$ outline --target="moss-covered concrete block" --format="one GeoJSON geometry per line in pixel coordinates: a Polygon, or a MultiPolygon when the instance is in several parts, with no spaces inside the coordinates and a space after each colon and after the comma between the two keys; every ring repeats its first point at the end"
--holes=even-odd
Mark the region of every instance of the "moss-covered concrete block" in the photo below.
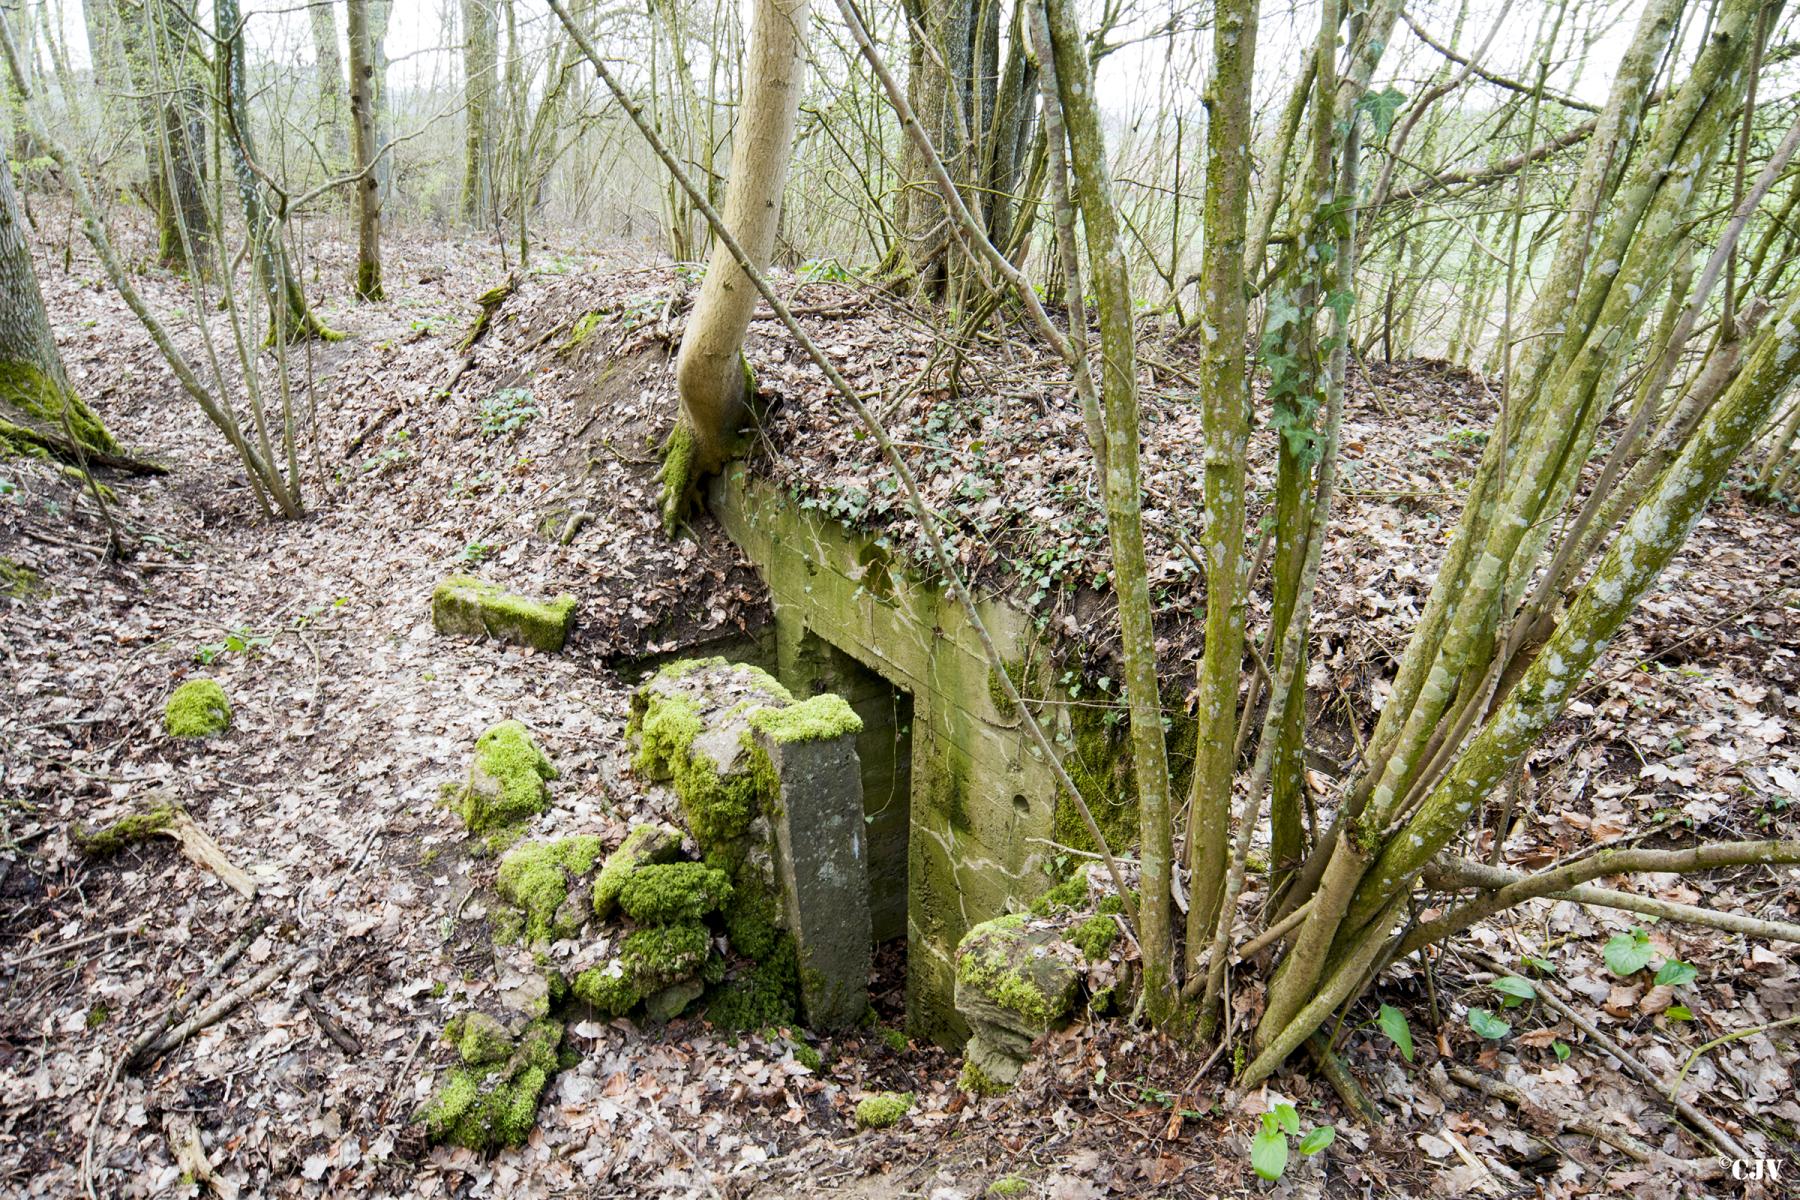
{"type": "Polygon", "coordinates": [[[488,729],[477,741],[468,781],[456,796],[455,807],[471,832],[483,833],[518,824],[549,808],[548,782],[557,778],[557,771],[522,723],[507,719],[488,729]]]}
{"type": "MultiPolygon", "coordinates": [[[[800,701],[759,668],[714,659],[677,662],[664,668],[635,693],[629,732],[638,740],[634,767],[648,778],[670,781],[707,865],[728,874],[731,900],[726,923],[734,948],[757,959],[774,949],[777,926],[790,932],[798,953],[798,976],[807,1020],[821,1027],[849,1025],[865,1011],[870,957],[870,929],[860,765],[854,743],[862,722],[846,700],[830,693],[800,701]]],[[[647,888],[659,876],[642,870],[621,898],[630,912],[632,889],[647,888]]]]}
{"type": "Polygon", "coordinates": [[[435,588],[432,598],[433,625],[437,633],[455,636],[485,637],[550,653],[562,650],[575,625],[576,600],[565,593],[545,602],[514,593],[477,578],[459,575],[447,578],[435,588]]]}
{"type": "Polygon", "coordinates": [[[1081,973],[1068,956],[1074,953],[1057,922],[1031,919],[1024,914],[1011,914],[975,925],[961,941],[957,951],[955,1005],[971,1030],[963,1053],[980,1077],[995,1086],[1008,1087],[1015,1081],[1034,1041],[1069,1015],[1079,994],[1081,973]]]}
{"type": "Polygon", "coordinates": [[[230,727],[232,710],[224,689],[211,678],[195,678],[185,682],[175,689],[166,702],[164,718],[165,730],[170,736],[180,738],[206,738],[223,732],[230,727]]]}

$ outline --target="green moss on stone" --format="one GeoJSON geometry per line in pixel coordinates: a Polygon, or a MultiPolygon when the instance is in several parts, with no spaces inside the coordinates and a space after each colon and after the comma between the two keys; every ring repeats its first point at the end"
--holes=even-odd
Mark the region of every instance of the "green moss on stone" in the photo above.
{"type": "Polygon", "coordinates": [[[560,1067],[559,1052],[563,1025],[553,1020],[538,1020],[527,1026],[503,1060],[489,1065],[467,1065],[451,1069],[444,1085],[419,1114],[432,1141],[458,1144],[483,1153],[524,1143],[534,1125],[538,1102],[548,1082],[560,1067]]]}
{"type": "MultiPolygon", "coordinates": [[[[760,961],[772,952],[780,935],[777,925],[777,899],[759,864],[745,857],[737,865],[733,879],[733,901],[724,911],[724,924],[729,941],[738,954],[760,961]]],[[[718,856],[712,856],[708,862],[718,862],[718,856]]]]}
{"type": "Polygon", "coordinates": [[[461,1060],[469,1066],[484,1067],[504,1062],[513,1052],[513,1037],[502,1023],[490,1016],[476,1011],[454,1017],[446,1026],[443,1036],[445,1041],[455,1047],[461,1060]]]}
{"type": "Polygon", "coordinates": [[[705,963],[710,947],[710,933],[698,921],[639,929],[624,938],[619,957],[625,972],[642,992],[652,992],[694,975],[705,963]]]}
{"type": "Polygon", "coordinates": [[[879,1129],[894,1125],[912,1109],[915,1099],[914,1092],[899,1093],[879,1093],[865,1098],[858,1103],[855,1112],[855,1119],[858,1126],[866,1129],[879,1129]]]}
{"type": "Polygon", "coordinates": [[[903,1030],[889,1027],[879,1030],[879,1036],[882,1042],[894,1053],[903,1053],[908,1049],[909,1039],[903,1030]]]}
{"type": "Polygon", "coordinates": [[[1049,915],[1070,910],[1085,905],[1088,891],[1088,883],[1085,871],[1079,869],[1075,874],[1057,884],[1041,895],[1031,906],[1032,913],[1039,915],[1049,915]]]}
{"type": "Polygon", "coordinates": [[[611,1016],[623,1016],[630,1012],[643,998],[642,992],[627,975],[622,964],[616,959],[608,964],[583,971],[570,982],[570,990],[576,998],[611,1016]]]}
{"type": "Polygon", "coordinates": [[[763,708],[751,716],[751,726],[780,744],[830,740],[838,737],[860,733],[863,727],[862,721],[847,702],[836,694],[826,693],[780,708],[763,708]]]}
{"type": "Polygon", "coordinates": [[[170,696],[165,706],[164,721],[165,729],[170,736],[182,738],[204,738],[218,734],[229,728],[233,711],[223,689],[216,681],[205,678],[194,678],[180,685],[170,696]]]}
{"type": "Polygon", "coordinates": [[[1108,894],[1100,899],[1096,906],[1097,913],[1108,915],[1116,915],[1124,912],[1123,898],[1116,894],[1108,894]]]}
{"type": "Polygon", "coordinates": [[[532,941],[571,937],[582,924],[566,914],[560,922],[557,915],[567,899],[572,882],[592,869],[602,847],[599,837],[580,835],[549,841],[528,843],[511,849],[500,862],[496,886],[501,897],[524,913],[523,934],[532,941]]]}
{"type": "Polygon", "coordinates": [[[1016,1014],[1035,1025],[1046,1026],[1063,1015],[1072,999],[1070,995],[1051,996],[1023,969],[1014,952],[1025,937],[1023,914],[1011,914],[975,925],[957,947],[956,978],[959,984],[976,990],[993,1003],[1016,1014]]]}
{"type": "Polygon", "coordinates": [[[475,637],[488,636],[511,644],[527,646],[550,654],[561,650],[574,626],[577,606],[574,597],[564,594],[546,602],[515,594],[473,576],[460,575],[447,578],[433,590],[432,605],[434,628],[441,634],[475,637]]]}
{"type": "Polygon", "coordinates": [[[72,827],[71,835],[77,847],[87,856],[97,858],[111,857],[127,847],[169,830],[172,826],[178,810],[172,805],[161,804],[144,811],[127,815],[96,833],[86,833],[79,824],[72,827]]]}
{"type": "Polygon", "coordinates": [[[1015,1174],[1009,1174],[994,1181],[987,1189],[988,1196],[1001,1200],[1026,1194],[1031,1188],[1030,1182],[1024,1178],[1015,1174]]]}
{"type": "Polygon", "coordinates": [[[1096,962],[1106,957],[1119,936],[1118,924],[1114,917],[1106,915],[1096,915],[1077,925],[1067,933],[1067,939],[1079,949],[1087,961],[1096,962]]]}
{"type": "Polygon", "coordinates": [[[47,597],[51,591],[38,574],[9,558],[0,556],[0,595],[23,601],[30,601],[47,597]]]}
{"type": "Polygon", "coordinates": [[[624,841],[607,859],[595,882],[593,890],[593,905],[596,916],[602,919],[610,917],[617,906],[620,895],[634,873],[646,865],[669,862],[680,852],[680,838],[670,829],[657,825],[640,824],[632,827],[624,841]]]}
{"type": "Polygon", "coordinates": [[[793,1056],[795,1060],[815,1074],[821,1073],[824,1065],[823,1057],[819,1051],[804,1043],[797,1043],[793,1049],[793,1056]]]}
{"type": "Polygon", "coordinates": [[[959,1089],[980,1097],[986,1097],[1003,1094],[1011,1089],[1007,1086],[995,1080],[973,1061],[965,1060],[958,1081],[959,1089]]]}
{"type": "Polygon", "coordinates": [[[494,725],[477,740],[469,784],[459,793],[458,810],[470,832],[485,833],[518,824],[549,808],[547,781],[557,778],[557,771],[523,725],[512,719],[494,725]]]}
{"type": "Polygon", "coordinates": [[[631,874],[619,895],[619,905],[628,916],[639,923],[666,924],[697,921],[721,908],[732,896],[731,884],[725,873],[700,863],[671,863],[642,866],[631,874]]]}

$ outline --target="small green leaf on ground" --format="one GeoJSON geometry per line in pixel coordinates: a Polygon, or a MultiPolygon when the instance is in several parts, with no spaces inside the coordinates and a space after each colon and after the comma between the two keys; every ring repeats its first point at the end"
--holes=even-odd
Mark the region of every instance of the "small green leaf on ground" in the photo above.
{"type": "Polygon", "coordinates": [[[1377,1020],[1379,1026],[1386,1035],[1397,1045],[1406,1061],[1410,1062],[1414,1061],[1414,1044],[1407,1019],[1402,1011],[1391,1005],[1383,1004],[1380,1008],[1377,1020]]]}

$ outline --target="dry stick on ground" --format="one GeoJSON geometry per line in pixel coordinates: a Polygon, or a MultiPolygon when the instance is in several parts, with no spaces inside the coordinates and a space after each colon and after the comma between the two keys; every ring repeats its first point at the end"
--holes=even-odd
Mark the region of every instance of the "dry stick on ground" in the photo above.
{"type": "MultiPolygon", "coordinates": [[[[1746,1148],[1691,1103],[1673,1094],[1666,1083],[1657,1073],[1578,1013],[1553,990],[1553,985],[1540,979],[1534,985],[1538,998],[1566,1019],[1631,1073],[1658,1093],[1669,1098],[1677,1113],[1701,1132],[1727,1156],[1736,1159],[1748,1159],[1752,1157],[1746,1148]]],[[[1471,957],[1502,976],[1512,974],[1507,968],[1484,955],[1475,952],[1471,957]]]]}
{"type": "Polygon", "coordinates": [[[804,330],[763,272],[756,269],[730,229],[678,162],[610,69],[606,66],[560,0],[548,1],[600,78],[681,187],[687,192],[717,238],[803,349],[868,430],[900,479],[910,512],[918,522],[935,563],[978,638],[989,665],[1059,785],[1076,806],[1087,832],[1101,852],[1114,886],[1126,909],[1128,932],[1136,942],[1137,905],[1086,802],[1062,765],[1060,756],[1019,693],[969,591],[938,534],[933,513],[926,507],[916,480],[876,414],[866,406],[830,358],[804,330]]]}
{"type": "Polygon", "coordinates": [[[1725,1160],[1717,1157],[1689,1160],[1677,1159],[1621,1132],[1609,1129],[1585,1117],[1557,1115],[1537,1105],[1511,1084],[1481,1074],[1458,1063],[1447,1066],[1447,1074],[1454,1081],[1519,1109],[1527,1121],[1553,1122],[1560,1131],[1591,1138],[1607,1143],[1638,1162],[1676,1171],[1700,1179],[1716,1179],[1726,1171],[1725,1160]]]}
{"type": "Polygon", "coordinates": [[[144,1050],[144,1059],[151,1059],[176,1049],[188,1038],[229,1015],[278,979],[290,972],[304,980],[317,970],[317,958],[310,958],[296,966],[298,954],[292,953],[271,962],[244,983],[228,992],[192,1017],[159,1036],[144,1050]]]}
{"type": "Polygon", "coordinates": [[[362,1049],[356,1038],[325,1008],[322,998],[309,986],[301,992],[300,998],[320,1028],[345,1054],[354,1058],[361,1055],[362,1049]]]}

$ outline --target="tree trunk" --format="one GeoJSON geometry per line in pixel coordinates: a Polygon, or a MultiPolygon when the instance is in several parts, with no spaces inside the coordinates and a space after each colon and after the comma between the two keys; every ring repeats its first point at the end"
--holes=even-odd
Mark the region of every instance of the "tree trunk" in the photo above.
{"type": "MultiPolygon", "coordinates": [[[[748,415],[754,385],[741,348],[758,297],[733,258],[715,244],[698,299],[688,319],[676,365],[681,414],[667,444],[662,475],[664,525],[672,532],[693,501],[700,483],[731,458],[748,415]]],[[[758,0],[744,75],[744,96],[734,137],[731,171],[723,213],[723,220],[759,270],[766,268],[773,254],[803,79],[805,38],[810,16],[808,0],[758,0]]]]}
{"type": "Polygon", "coordinates": [[[335,172],[345,160],[348,144],[344,107],[344,69],[339,47],[333,0],[311,0],[308,9],[314,48],[319,126],[319,137],[314,149],[323,160],[328,173],[335,172]]]}
{"type": "Polygon", "coordinates": [[[351,114],[351,143],[355,167],[361,173],[355,185],[358,234],[358,258],[355,281],[355,295],[366,301],[378,301],[384,298],[380,252],[381,191],[374,160],[380,148],[375,141],[374,120],[375,76],[368,17],[369,0],[347,0],[347,24],[350,70],[349,102],[351,114]]]}
{"type": "Polygon", "coordinates": [[[464,221],[477,226],[485,224],[493,208],[491,141],[493,135],[491,116],[497,61],[497,24],[495,11],[487,0],[463,0],[465,92],[465,155],[462,197],[462,216],[464,221]]]}
{"type": "Polygon", "coordinates": [[[67,378],[56,347],[33,266],[20,204],[13,186],[10,165],[0,155],[0,444],[21,452],[36,448],[71,457],[83,452],[114,453],[118,447],[98,417],[76,395],[67,378]]]}

